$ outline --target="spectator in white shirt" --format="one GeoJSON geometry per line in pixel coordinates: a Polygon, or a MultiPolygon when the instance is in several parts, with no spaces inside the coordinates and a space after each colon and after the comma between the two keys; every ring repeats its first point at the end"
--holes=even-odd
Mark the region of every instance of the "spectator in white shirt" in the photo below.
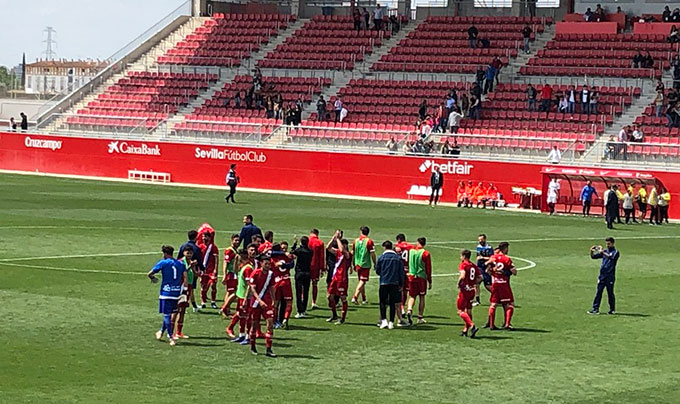
{"type": "Polygon", "coordinates": [[[569,108],[569,103],[565,97],[562,97],[560,100],[558,107],[558,112],[565,113],[567,113],[569,108]]]}
{"type": "Polygon", "coordinates": [[[334,104],[335,120],[335,122],[340,122],[341,112],[343,108],[343,103],[340,97],[339,97],[335,100],[334,104]]]}
{"type": "Polygon", "coordinates": [[[634,128],[632,135],[632,141],[640,143],[644,143],[644,135],[642,129],[637,125],[635,125],[634,128]]]}
{"type": "Polygon", "coordinates": [[[378,31],[382,29],[382,21],[384,12],[380,4],[378,3],[375,8],[373,13],[374,19],[374,27],[376,31],[378,31]]]}
{"type": "Polygon", "coordinates": [[[559,164],[561,160],[561,153],[557,145],[554,145],[548,155],[548,161],[552,164],[559,164]]]}
{"type": "Polygon", "coordinates": [[[454,108],[449,115],[448,120],[449,125],[450,129],[450,133],[455,134],[457,134],[459,129],[461,119],[464,117],[463,114],[456,109],[454,108]]]}
{"type": "Polygon", "coordinates": [[[339,122],[343,122],[346,117],[348,113],[348,110],[343,106],[341,109],[340,113],[340,117],[339,122]]]}

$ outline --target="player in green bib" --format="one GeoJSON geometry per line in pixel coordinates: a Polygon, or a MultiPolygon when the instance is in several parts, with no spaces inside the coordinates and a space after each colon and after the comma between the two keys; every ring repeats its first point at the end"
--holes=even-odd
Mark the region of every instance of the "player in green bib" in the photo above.
{"type": "Polygon", "coordinates": [[[426,242],[426,238],[422,237],[418,239],[415,247],[409,251],[409,276],[409,298],[407,304],[407,319],[409,324],[413,324],[412,317],[412,313],[415,302],[415,298],[419,297],[419,303],[418,324],[425,323],[424,317],[425,297],[427,290],[432,288],[432,269],[430,253],[424,249],[426,242]]]}
{"type": "Polygon", "coordinates": [[[376,258],[374,243],[368,236],[370,229],[366,226],[360,227],[360,236],[354,241],[352,251],[354,259],[354,268],[358,275],[359,282],[351,300],[353,304],[358,304],[358,298],[360,294],[362,299],[362,304],[367,304],[367,300],[365,292],[365,286],[369,279],[370,272],[372,265],[375,266],[376,258]]]}
{"type": "Polygon", "coordinates": [[[224,250],[223,269],[224,276],[223,274],[222,284],[225,285],[226,292],[223,304],[220,311],[227,318],[230,314],[230,307],[237,297],[235,294],[238,282],[238,276],[237,271],[239,267],[239,256],[237,252],[237,249],[241,241],[238,234],[233,234],[231,237],[231,245],[224,250]]]}
{"type": "Polygon", "coordinates": [[[187,282],[188,284],[185,290],[183,290],[178,301],[178,315],[176,316],[177,320],[175,327],[177,331],[176,335],[179,338],[187,338],[189,337],[183,334],[183,328],[185,313],[190,301],[193,301],[194,297],[192,283],[196,275],[194,272],[198,272],[197,265],[198,265],[197,261],[193,259],[193,249],[189,246],[185,246],[183,253],[184,257],[180,261],[185,265],[187,276],[187,282]]]}
{"type": "Polygon", "coordinates": [[[248,281],[254,269],[254,258],[257,252],[257,249],[254,244],[250,244],[247,249],[240,252],[239,257],[240,268],[237,279],[237,285],[235,291],[235,295],[237,299],[236,313],[233,315],[230,323],[226,330],[227,335],[232,338],[232,342],[237,342],[246,345],[248,344],[247,333],[248,306],[247,301],[249,288],[248,281]],[[239,336],[236,337],[233,330],[237,322],[239,323],[239,336]]]}

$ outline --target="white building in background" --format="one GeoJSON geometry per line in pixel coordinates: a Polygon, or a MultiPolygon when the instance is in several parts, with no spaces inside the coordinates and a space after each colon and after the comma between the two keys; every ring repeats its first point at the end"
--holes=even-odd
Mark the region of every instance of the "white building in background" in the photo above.
{"type": "Polygon", "coordinates": [[[91,80],[98,72],[106,66],[106,62],[87,60],[88,61],[68,60],[39,60],[33,63],[26,64],[26,75],[25,92],[29,94],[56,94],[68,89],[72,89],[77,88],[91,80]]]}

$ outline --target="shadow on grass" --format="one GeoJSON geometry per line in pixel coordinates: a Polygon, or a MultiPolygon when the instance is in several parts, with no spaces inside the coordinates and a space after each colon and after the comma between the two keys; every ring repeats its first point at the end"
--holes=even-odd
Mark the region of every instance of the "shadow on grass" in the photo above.
{"type": "Polygon", "coordinates": [[[643,317],[641,318],[647,317],[651,317],[651,315],[642,313],[627,313],[615,312],[617,313],[612,316],[636,317],[643,317]]]}
{"type": "Polygon", "coordinates": [[[294,359],[302,359],[319,360],[320,358],[310,355],[290,354],[277,354],[279,358],[294,359]]]}
{"type": "Polygon", "coordinates": [[[224,343],[220,344],[216,344],[200,343],[185,341],[179,342],[176,346],[180,347],[182,346],[203,347],[216,347],[225,346],[227,345],[227,341],[225,339],[224,343]]]}
{"type": "Polygon", "coordinates": [[[549,333],[552,331],[547,330],[530,328],[516,327],[515,327],[513,332],[523,333],[521,332],[528,333],[549,333]]]}
{"type": "Polygon", "coordinates": [[[289,325],[289,330],[309,331],[319,331],[326,332],[331,330],[327,328],[311,327],[295,325],[289,325]]]}
{"type": "Polygon", "coordinates": [[[203,336],[190,336],[189,340],[221,340],[228,341],[229,339],[226,335],[221,337],[203,336]]]}
{"type": "Polygon", "coordinates": [[[198,312],[195,314],[203,315],[207,315],[220,316],[220,315],[219,311],[204,311],[202,310],[198,312]]]}
{"type": "Polygon", "coordinates": [[[299,341],[299,339],[298,338],[290,337],[281,337],[275,336],[274,338],[275,340],[290,341],[299,341]]]}
{"type": "Polygon", "coordinates": [[[432,323],[428,324],[415,325],[407,327],[401,327],[399,328],[408,331],[433,331],[438,329],[438,327],[435,327],[431,325],[432,323]]]}
{"type": "Polygon", "coordinates": [[[476,335],[474,339],[479,340],[504,340],[509,339],[511,338],[507,336],[495,335],[478,335],[480,334],[476,335]]]}

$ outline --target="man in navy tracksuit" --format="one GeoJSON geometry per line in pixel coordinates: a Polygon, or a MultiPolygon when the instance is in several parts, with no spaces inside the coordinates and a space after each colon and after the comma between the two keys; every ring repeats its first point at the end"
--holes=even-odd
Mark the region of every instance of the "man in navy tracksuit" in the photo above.
{"type": "Polygon", "coordinates": [[[393,245],[391,241],[385,241],[382,245],[385,250],[383,254],[379,257],[375,266],[375,270],[380,279],[379,293],[380,309],[380,323],[377,325],[382,329],[386,328],[393,329],[396,310],[396,305],[401,303],[402,296],[401,289],[404,285],[405,273],[403,260],[393,249],[393,245]],[[389,321],[388,323],[386,313],[389,305],[389,321]]]}
{"type": "Polygon", "coordinates": [[[599,314],[599,309],[604,289],[607,289],[609,308],[608,314],[615,314],[615,300],[614,289],[616,265],[620,256],[619,252],[614,245],[615,241],[613,237],[609,237],[605,239],[606,243],[606,248],[604,249],[600,246],[592,246],[590,250],[591,259],[602,259],[602,262],[598,279],[597,292],[593,302],[592,309],[587,312],[590,314],[599,314]]]}

